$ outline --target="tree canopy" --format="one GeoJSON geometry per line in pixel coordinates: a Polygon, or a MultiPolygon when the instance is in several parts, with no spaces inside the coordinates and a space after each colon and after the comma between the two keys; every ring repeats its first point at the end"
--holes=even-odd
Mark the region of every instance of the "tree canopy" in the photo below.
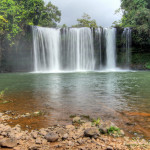
{"type": "Polygon", "coordinates": [[[60,21],[61,13],[55,5],[53,5],[50,1],[46,6],[43,0],[1,0],[0,3],[0,33],[4,33],[7,34],[7,39],[11,41],[16,37],[16,35],[22,31],[26,25],[35,25],[52,27],[56,27],[56,23],[60,21]]]}
{"type": "MultiPolygon", "coordinates": [[[[144,44],[146,43],[150,43],[150,10],[150,1],[148,0],[121,0],[121,10],[123,11],[123,15],[122,19],[118,22],[117,21],[117,26],[124,27],[130,27],[134,28],[137,32],[137,35],[133,38],[137,38],[136,39],[137,44],[139,42],[144,44]]],[[[115,23],[116,25],[116,22],[115,23]]]]}
{"type": "Polygon", "coordinates": [[[82,17],[83,18],[77,19],[78,24],[71,27],[90,27],[97,28],[98,27],[96,21],[97,20],[92,20],[90,16],[88,14],[84,13],[82,17]]]}

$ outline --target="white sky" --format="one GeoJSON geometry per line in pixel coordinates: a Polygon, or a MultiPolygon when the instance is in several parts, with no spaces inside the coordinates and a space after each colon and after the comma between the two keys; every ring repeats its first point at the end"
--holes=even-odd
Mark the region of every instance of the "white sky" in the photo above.
{"type": "MultiPolygon", "coordinates": [[[[80,17],[84,14],[82,13],[86,13],[90,15],[92,19],[95,19],[98,25],[105,27],[107,27],[111,26],[113,22],[118,20],[121,18],[121,14],[115,14],[115,10],[119,8],[120,6],[120,0],[51,0],[52,3],[58,7],[62,14],[60,25],[64,24],[68,24],[66,25],[69,26],[77,24],[77,18],[82,18],[80,17]]],[[[45,2],[49,2],[50,0],[45,0],[45,2]]]]}

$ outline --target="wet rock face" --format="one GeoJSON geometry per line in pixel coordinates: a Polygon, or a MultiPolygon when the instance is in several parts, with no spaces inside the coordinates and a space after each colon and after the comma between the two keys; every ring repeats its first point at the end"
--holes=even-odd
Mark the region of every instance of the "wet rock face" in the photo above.
{"type": "Polygon", "coordinates": [[[17,146],[17,140],[14,138],[9,138],[5,139],[1,139],[0,142],[0,146],[3,147],[12,148],[16,146],[17,146]]]}
{"type": "Polygon", "coordinates": [[[100,132],[99,132],[98,128],[94,127],[90,128],[89,128],[84,131],[84,135],[88,137],[94,137],[95,138],[99,136],[100,132]]]}
{"type": "Polygon", "coordinates": [[[58,134],[57,134],[54,132],[49,132],[46,136],[45,134],[45,139],[49,142],[56,142],[57,141],[59,137],[58,134]]]}

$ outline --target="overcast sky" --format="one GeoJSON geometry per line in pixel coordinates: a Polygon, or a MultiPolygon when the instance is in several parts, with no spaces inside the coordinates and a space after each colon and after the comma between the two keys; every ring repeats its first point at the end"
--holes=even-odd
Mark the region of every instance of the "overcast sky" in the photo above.
{"type": "Polygon", "coordinates": [[[120,0],[45,0],[45,2],[47,2],[51,1],[54,5],[58,6],[59,10],[61,10],[62,15],[60,25],[64,24],[68,24],[66,25],[69,26],[77,24],[77,18],[81,18],[84,12],[85,13],[89,14],[92,18],[96,20],[98,25],[105,27],[107,27],[111,26],[113,22],[118,20],[121,18],[121,14],[115,14],[115,10],[119,8],[120,6],[120,0]]]}

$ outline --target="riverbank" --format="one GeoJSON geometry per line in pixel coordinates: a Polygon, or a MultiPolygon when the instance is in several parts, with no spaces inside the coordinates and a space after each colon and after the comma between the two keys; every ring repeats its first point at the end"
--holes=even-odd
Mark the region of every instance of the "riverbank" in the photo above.
{"type": "Polygon", "coordinates": [[[92,121],[88,118],[84,118],[80,116],[72,116],[72,124],[68,125],[57,125],[46,128],[44,128],[37,130],[22,130],[20,125],[16,125],[15,127],[11,127],[6,123],[4,123],[4,122],[6,115],[5,116],[1,116],[0,131],[0,143],[1,149],[5,150],[9,148],[9,149],[18,150],[45,150],[54,149],[63,150],[67,149],[76,150],[88,150],[86,149],[94,150],[96,149],[101,150],[99,149],[106,150],[114,150],[112,149],[125,150],[132,149],[141,150],[145,149],[146,150],[150,149],[150,143],[147,141],[143,139],[132,139],[128,137],[126,137],[124,131],[122,130],[113,123],[110,121],[105,121],[105,122],[100,119],[92,120],[92,121]]]}

